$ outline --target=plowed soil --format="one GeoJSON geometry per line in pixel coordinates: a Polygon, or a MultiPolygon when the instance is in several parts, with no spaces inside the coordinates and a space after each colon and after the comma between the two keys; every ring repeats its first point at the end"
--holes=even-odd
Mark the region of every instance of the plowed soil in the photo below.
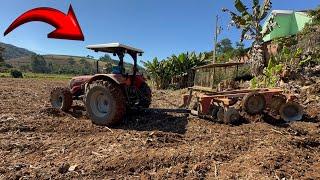
{"type": "MultiPolygon", "coordinates": [[[[320,179],[320,123],[318,117],[319,107],[306,107],[306,111],[314,113],[302,121],[289,124],[260,122],[246,123],[236,126],[225,125],[178,113],[167,113],[159,110],[128,114],[123,123],[111,129],[93,125],[89,119],[83,115],[81,102],[69,113],[64,113],[51,109],[48,101],[50,90],[56,86],[66,86],[68,81],[18,79],[0,79],[0,179],[169,179],[283,179],[320,179]]],[[[152,108],[177,108],[181,103],[181,95],[184,91],[154,91],[152,108]]]]}

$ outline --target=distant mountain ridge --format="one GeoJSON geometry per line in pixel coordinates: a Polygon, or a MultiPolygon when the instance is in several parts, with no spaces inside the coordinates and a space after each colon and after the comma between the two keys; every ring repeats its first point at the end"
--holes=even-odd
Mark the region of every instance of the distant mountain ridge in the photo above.
{"type": "MultiPolygon", "coordinates": [[[[30,65],[31,61],[31,56],[36,55],[36,53],[31,51],[24,48],[17,47],[13,45],[9,44],[1,43],[0,41],[0,46],[5,48],[3,55],[4,60],[8,63],[12,65],[16,68],[18,68],[22,66],[23,65],[30,65]]],[[[42,55],[44,58],[48,63],[50,62],[57,65],[67,65],[70,58],[75,60],[78,65],[81,65],[80,60],[83,59],[88,62],[92,64],[93,66],[96,61],[96,59],[85,57],[73,55],[64,55],[48,54],[46,55],[42,55]]],[[[107,61],[98,63],[102,66],[103,66],[108,63],[110,63],[113,65],[117,65],[119,61],[117,60],[112,59],[107,61]]],[[[126,63],[125,61],[124,65],[126,69],[132,69],[133,65],[130,63],[126,63]]],[[[144,72],[144,68],[139,66],[138,65],[139,70],[144,72]]]]}
{"type": "Polygon", "coordinates": [[[31,56],[37,54],[33,52],[23,48],[17,47],[13,45],[9,44],[7,44],[0,42],[0,46],[6,49],[4,50],[3,55],[4,60],[7,60],[19,58],[29,56],[31,56]]]}

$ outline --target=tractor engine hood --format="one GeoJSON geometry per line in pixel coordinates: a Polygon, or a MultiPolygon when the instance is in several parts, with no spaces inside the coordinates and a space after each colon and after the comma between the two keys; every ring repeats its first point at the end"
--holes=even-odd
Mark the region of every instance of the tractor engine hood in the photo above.
{"type": "Polygon", "coordinates": [[[78,76],[71,79],[70,83],[69,87],[70,85],[70,89],[71,89],[76,86],[80,86],[84,84],[90,80],[93,76],[94,75],[90,75],[86,76],[78,76]]]}

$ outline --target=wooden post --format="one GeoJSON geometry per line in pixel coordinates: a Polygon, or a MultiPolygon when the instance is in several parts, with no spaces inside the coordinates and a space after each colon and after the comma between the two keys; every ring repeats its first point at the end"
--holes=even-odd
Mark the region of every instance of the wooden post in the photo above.
{"type": "Polygon", "coordinates": [[[186,109],[189,109],[192,98],[193,89],[191,87],[189,90],[189,94],[188,98],[187,103],[185,106],[186,109]]]}

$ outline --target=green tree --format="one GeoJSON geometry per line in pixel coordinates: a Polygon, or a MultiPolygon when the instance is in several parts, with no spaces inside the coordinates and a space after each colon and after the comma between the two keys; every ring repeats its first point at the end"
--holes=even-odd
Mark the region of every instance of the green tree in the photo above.
{"type": "Polygon", "coordinates": [[[68,64],[72,66],[76,64],[76,60],[75,62],[74,58],[70,57],[69,59],[68,57],[68,64]]]}
{"type": "Polygon", "coordinates": [[[94,59],[94,57],[90,55],[85,56],[89,59],[94,59]]]}
{"type": "Polygon", "coordinates": [[[234,51],[234,56],[239,59],[240,58],[247,56],[247,52],[248,53],[246,49],[245,48],[244,44],[241,42],[236,42],[236,49],[234,51]]]}
{"type": "Polygon", "coordinates": [[[48,68],[49,72],[53,72],[54,70],[53,63],[51,62],[48,63],[48,68]]]}
{"type": "Polygon", "coordinates": [[[230,39],[226,38],[224,39],[223,39],[218,43],[217,44],[217,54],[219,55],[229,52],[233,51],[234,49],[232,45],[232,43],[230,39]]]}
{"type": "Polygon", "coordinates": [[[227,62],[234,57],[234,47],[232,45],[232,41],[230,39],[226,38],[224,39],[223,39],[218,43],[217,44],[217,62],[218,62],[222,63],[227,62]]]}
{"type": "Polygon", "coordinates": [[[84,65],[84,66],[81,71],[81,73],[86,75],[91,74],[93,74],[94,71],[93,66],[90,62],[86,61],[85,61],[83,65],[84,65]]]}
{"type": "Polygon", "coordinates": [[[98,59],[101,61],[106,62],[113,60],[112,59],[110,56],[111,55],[106,54],[98,59]]]}
{"type": "Polygon", "coordinates": [[[86,63],[87,60],[85,58],[81,58],[80,60],[80,64],[82,64],[82,65],[86,63]]]}
{"type": "Polygon", "coordinates": [[[111,62],[107,62],[104,67],[103,69],[105,74],[106,72],[108,74],[112,72],[112,70],[113,64],[111,62]]]}
{"type": "Polygon", "coordinates": [[[33,55],[31,58],[31,66],[32,72],[39,73],[47,73],[49,72],[49,68],[47,67],[47,63],[44,58],[43,56],[39,55],[33,55]]]}
{"type": "Polygon", "coordinates": [[[240,49],[243,50],[245,46],[243,42],[236,42],[236,49],[240,49]]]}
{"type": "Polygon", "coordinates": [[[244,39],[253,40],[254,41],[252,47],[251,54],[250,58],[252,74],[255,76],[263,74],[263,70],[266,65],[266,61],[264,57],[264,49],[262,45],[263,43],[263,37],[271,32],[276,25],[275,21],[273,16],[269,20],[268,26],[264,32],[261,23],[267,16],[272,7],[271,0],[265,0],[261,6],[259,0],[252,0],[253,4],[251,13],[241,0],[235,0],[234,4],[237,11],[238,12],[234,12],[224,8],[223,11],[229,13],[231,17],[231,24],[237,28],[242,30],[241,37],[241,43],[244,39]]]}
{"type": "Polygon", "coordinates": [[[20,68],[23,72],[28,72],[30,69],[30,65],[28,64],[24,65],[21,65],[20,68]]]}

